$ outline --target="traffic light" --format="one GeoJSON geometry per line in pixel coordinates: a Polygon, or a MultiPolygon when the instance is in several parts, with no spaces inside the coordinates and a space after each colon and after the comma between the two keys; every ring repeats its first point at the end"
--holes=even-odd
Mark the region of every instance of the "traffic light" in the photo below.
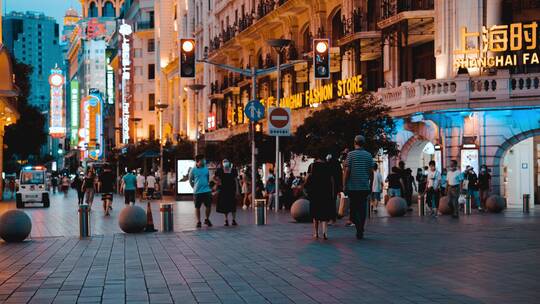
{"type": "Polygon", "coordinates": [[[329,39],[313,39],[313,46],[314,54],[313,59],[314,71],[315,79],[330,79],[330,55],[329,50],[330,48],[329,39]]]}
{"type": "Polygon", "coordinates": [[[183,78],[194,78],[195,76],[196,63],[195,54],[195,39],[180,39],[180,76],[183,78]]]}

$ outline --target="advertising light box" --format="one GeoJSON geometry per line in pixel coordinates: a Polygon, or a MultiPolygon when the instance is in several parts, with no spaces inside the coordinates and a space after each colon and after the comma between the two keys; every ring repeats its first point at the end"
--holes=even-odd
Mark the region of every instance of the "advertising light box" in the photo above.
{"type": "Polygon", "coordinates": [[[189,182],[189,174],[191,170],[195,165],[195,160],[177,160],[176,172],[177,180],[177,194],[182,194],[184,195],[189,194],[193,194],[193,189],[189,182]]]}

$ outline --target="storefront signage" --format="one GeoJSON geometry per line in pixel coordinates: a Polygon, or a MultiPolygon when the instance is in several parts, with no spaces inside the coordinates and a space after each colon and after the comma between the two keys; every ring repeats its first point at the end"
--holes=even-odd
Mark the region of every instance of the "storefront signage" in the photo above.
{"type": "Polygon", "coordinates": [[[128,144],[130,136],[129,135],[130,128],[129,124],[130,114],[130,108],[128,96],[129,94],[128,90],[127,85],[128,80],[130,80],[130,68],[131,64],[130,57],[130,50],[129,37],[132,33],[132,29],[130,25],[125,23],[125,20],[122,20],[122,23],[119,28],[119,32],[122,37],[121,52],[122,78],[122,141],[124,144],[128,144]]]}
{"type": "MultiPolygon", "coordinates": [[[[363,92],[363,82],[362,75],[358,75],[343,80],[339,80],[334,83],[330,83],[323,86],[292,95],[284,97],[280,100],[280,106],[295,109],[307,106],[316,106],[322,103],[330,101],[336,98],[342,98],[349,95],[359,94],[363,92]]],[[[261,101],[266,107],[275,105],[275,97],[271,97],[261,101]]]]}
{"type": "Polygon", "coordinates": [[[77,80],[72,80],[70,85],[71,89],[70,99],[71,103],[70,123],[71,131],[71,145],[75,147],[78,143],[77,138],[78,140],[79,118],[79,110],[80,112],[79,103],[79,84],[77,80]]]}
{"type": "Polygon", "coordinates": [[[469,32],[466,27],[462,27],[460,33],[460,49],[454,51],[455,57],[460,57],[454,59],[454,66],[456,69],[463,68],[483,68],[510,67],[519,65],[540,64],[540,58],[537,49],[537,34],[538,26],[537,22],[527,23],[513,23],[509,25],[494,25],[490,27],[482,26],[481,32],[469,32]],[[469,57],[467,55],[476,55],[469,57]]]}
{"type": "Polygon", "coordinates": [[[66,133],[65,120],[65,113],[63,95],[64,76],[62,74],[62,70],[55,68],[51,70],[51,75],[49,76],[50,92],[51,97],[50,102],[50,114],[49,133],[51,137],[56,138],[60,138],[64,137],[66,133]]]}
{"type": "Polygon", "coordinates": [[[107,98],[107,103],[111,105],[114,104],[114,93],[115,95],[114,86],[114,72],[112,66],[109,64],[107,64],[107,75],[106,82],[107,84],[106,88],[107,98]]]}
{"type": "Polygon", "coordinates": [[[96,160],[102,156],[103,147],[102,126],[102,102],[100,97],[95,95],[89,95],[81,101],[82,103],[82,127],[79,131],[80,140],[79,147],[85,151],[85,157],[96,160]]]}

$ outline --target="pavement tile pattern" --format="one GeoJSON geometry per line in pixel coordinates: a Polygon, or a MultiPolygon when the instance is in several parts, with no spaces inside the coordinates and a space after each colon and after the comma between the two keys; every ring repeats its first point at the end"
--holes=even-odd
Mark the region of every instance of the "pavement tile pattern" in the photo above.
{"type": "MultiPolygon", "coordinates": [[[[540,295],[540,213],[526,215],[508,210],[501,214],[475,214],[455,220],[448,217],[418,217],[410,214],[403,218],[374,217],[368,221],[366,240],[354,240],[354,228],[344,227],[343,221],[330,228],[328,241],[311,239],[311,225],[293,223],[286,212],[269,214],[269,224],[264,226],[253,226],[253,211],[239,211],[239,227],[224,227],[220,215],[213,214],[214,228],[193,229],[192,202],[176,202],[175,233],[148,233],[129,235],[119,232],[115,217],[104,218],[98,208],[93,211],[94,237],[82,240],[77,237],[77,217],[72,218],[73,202],[57,196],[50,209],[25,209],[32,217],[34,225],[31,240],[17,244],[7,244],[0,241],[0,303],[537,303],[540,295]]],[[[158,204],[153,202],[155,223],[159,225],[158,204]]],[[[123,206],[117,198],[115,213],[123,206]]]]}

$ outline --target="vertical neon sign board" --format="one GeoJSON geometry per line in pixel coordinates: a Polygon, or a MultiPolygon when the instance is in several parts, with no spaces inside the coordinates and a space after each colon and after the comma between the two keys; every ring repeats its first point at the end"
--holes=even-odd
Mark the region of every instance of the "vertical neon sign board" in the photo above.
{"type": "Polygon", "coordinates": [[[123,19],[118,31],[122,37],[121,52],[122,78],[122,97],[122,143],[127,144],[129,143],[130,136],[129,135],[130,128],[129,124],[130,114],[130,106],[128,97],[130,93],[127,87],[127,82],[131,79],[130,74],[130,65],[131,67],[129,37],[132,33],[132,29],[130,25],[125,23],[123,19]]]}
{"type": "Polygon", "coordinates": [[[79,113],[80,109],[79,104],[79,84],[77,80],[72,80],[71,83],[71,95],[70,93],[71,107],[70,123],[71,131],[71,145],[75,147],[78,143],[77,138],[78,140],[79,118],[79,113]]]}
{"type": "Polygon", "coordinates": [[[85,151],[85,156],[91,159],[98,160],[103,154],[103,142],[102,131],[103,127],[102,120],[102,110],[103,106],[101,98],[94,95],[90,95],[82,100],[82,108],[81,115],[82,119],[81,123],[82,127],[79,131],[79,148],[85,151]]]}
{"type": "Polygon", "coordinates": [[[60,138],[64,137],[66,133],[65,120],[64,118],[65,116],[63,100],[63,90],[64,78],[60,69],[56,68],[51,70],[51,75],[49,76],[50,92],[51,97],[50,102],[50,114],[49,133],[51,137],[56,138],[60,138]]]}

